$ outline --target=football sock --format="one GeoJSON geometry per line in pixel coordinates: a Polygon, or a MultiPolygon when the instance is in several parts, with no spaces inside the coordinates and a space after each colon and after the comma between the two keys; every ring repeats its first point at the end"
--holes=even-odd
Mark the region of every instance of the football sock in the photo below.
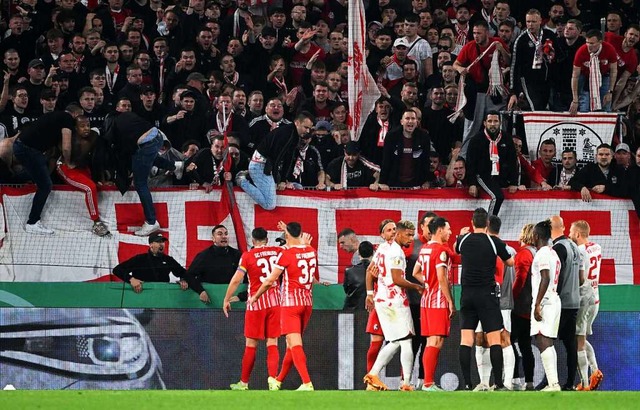
{"type": "Polygon", "coordinates": [[[550,346],[541,353],[541,357],[543,365],[549,386],[553,385],[558,384],[557,359],[557,355],[554,346],[550,346]]]}
{"type": "Polygon", "coordinates": [[[296,345],[291,348],[291,356],[292,354],[294,364],[301,378],[303,384],[311,382],[307,367],[306,355],[303,349],[302,345],[296,345]]]}
{"type": "Polygon", "coordinates": [[[267,348],[267,368],[269,377],[276,377],[278,372],[279,356],[279,351],[277,345],[268,345],[267,348]]]}
{"type": "Polygon", "coordinates": [[[459,345],[459,359],[462,373],[464,378],[465,386],[472,387],[471,376],[471,346],[459,345]]]}
{"type": "Polygon", "coordinates": [[[414,358],[411,339],[400,340],[399,343],[401,352],[400,353],[400,359],[402,367],[403,377],[404,384],[409,384],[411,380],[411,375],[413,370],[414,358]]]}
{"type": "Polygon", "coordinates": [[[592,372],[594,372],[598,369],[598,365],[596,359],[595,352],[592,345],[588,342],[590,341],[585,341],[585,350],[587,353],[588,362],[592,372]]]}
{"type": "Polygon", "coordinates": [[[431,386],[434,382],[435,371],[437,367],[438,358],[440,349],[434,346],[427,346],[425,350],[423,358],[424,376],[424,386],[431,386]]]}
{"type": "Polygon", "coordinates": [[[369,348],[367,352],[367,372],[369,372],[373,366],[375,362],[383,343],[383,341],[371,341],[369,348]]]}
{"type": "Polygon", "coordinates": [[[287,347],[286,352],[283,361],[281,370],[279,374],[276,378],[277,380],[281,382],[285,379],[288,374],[293,363],[293,359],[291,353],[291,349],[287,347]]]}
{"type": "Polygon", "coordinates": [[[504,364],[503,355],[503,350],[500,344],[490,346],[490,359],[491,365],[493,369],[494,381],[495,386],[500,387],[504,387],[502,376],[503,378],[503,362],[504,364]]]}
{"type": "Polygon", "coordinates": [[[476,362],[480,379],[480,383],[489,386],[490,380],[491,371],[492,371],[490,355],[490,349],[480,346],[476,346],[475,351],[476,362]]]}
{"type": "Polygon", "coordinates": [[[387,343],[380,351],[369,373],[377,376],[380,372],[383,367],[391,360],[400,346],[398,342],[396,341],[387,343]]]}
{"type": "Polygon", "coordinates": [[[581,350],[583,351],[578,351],[578,369],[581,382],[583,387],[587,387],[590,383],[588,373],[589,364],[586,350],[581,350]]]}
{"type": "Polygon", "coordinates": [[[256,348],[249,346],[245,346],[245,349],[242,361],[241,380],[242,382],[247,383],[249,382],[250,376],[254,366],[255,362],[256,352],[256,348]]]}
{"type": "Polygon", "coordinates": [[[504,385],[510,389],[512,388],[513,382],[513,377],[516,360],[514,351],[513,347],[510,345],[502,349],[503,351],[504,377],[504,385]]]}

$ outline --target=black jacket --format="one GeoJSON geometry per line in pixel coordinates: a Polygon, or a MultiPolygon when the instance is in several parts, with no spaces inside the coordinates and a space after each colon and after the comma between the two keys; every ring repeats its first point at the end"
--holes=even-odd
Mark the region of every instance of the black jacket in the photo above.
{"type": "Polygon", "coordinates": [[[184,278],[186,270],[173,258],[163,253],[154,256],[150,251],[134,256],[113,268],[113,274],[129,284],[132,277],[142,281],[151,282],[170,282],[169,274],[172,273],[176,277],[184,278]]]}
{"type": "MultiPolygon", "coordinates": [[[[492,163],[489,157],[489,142],[484,133],[484,128],[470,140],[467,155],[467,174],[469,181],[469,185],[478,185],[477,177],[479,176],[483,179],[491,179],[491,173],[492,163]]],[[[499,166],[499,179],[502,187],[506,187],[510,185],[517,185],[518,178],[517,161],[515,147],[511,137],[503,133],[501,140],[498,144],[499,166]]]]}
{"type": "Polygon", "coordinates": [[[428,181],[432,181],[434,177],[429,168],[429,154],[431,150],[431,145],[429,136],[427,132],[417,128],[413,133],[412,139],[413,159],[413,179],[408,183],[402,184],[399,179],[400,168],[403,146],[403,128],[400,126],[388,132],[385,139],[382,163],[379,182],[394,187],[401,187],[399,186],[412,187],[419,186],[428,181]]]}
{"type": "Polygon", "coordinates": [[[625,172],[623,168],[618,166],[613,159],[609,167],[609,172],[607,176],[602,172],[598,164],[594,162],[587,164],[582,168],[577,171],[575,175],[571,178],[570,183],[571,189],[575,191],[579,191],[584,187],[591,188],[597,185],[605,185],[605,194],[617,197],[628,197],[628,190],[625,181],[625,172]]]}
{"type": "Polygon", "coordinates": [[[201,284],[203,282],[215,284],[228,284],[235,273],[240,259],[241,254],[237,249],[230,247],[221,247],[212,245],[196,255],[191,264],[185,276],[190,288],[199,294],[204,290],[201,284]]]}
{"type": "Polygon", "coordinates": [[[345,296],[343,310],[365,309],[366,291],[366,270],[370,262],[370,259],[362,259],[358,264],[350,267],[345,270],[345,275],[343,285],[345,296]]]}

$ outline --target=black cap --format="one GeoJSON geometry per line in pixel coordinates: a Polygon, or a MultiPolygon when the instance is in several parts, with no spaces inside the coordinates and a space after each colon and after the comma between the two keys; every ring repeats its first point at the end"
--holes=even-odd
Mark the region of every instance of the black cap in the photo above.
{"type": "Polygon", "coordinates": [[[277,37],[277,33],[275,29],[267,26],[262,29],[261,36],[264,37],[277,37]]]}
{"type": "Polygon", "coordinates": [[[355,155],[360,153],[360,147],[358,142],[354,141],[350,141],[345,144],[344,149],[346,154],[351,155],[355,155]]]}
{"type": "Polygon", "coordinates": [[[153,93],[155,93],[155,89],[152,85],[148,84],[144,84],[140,86],[140,94],[153,93]]]}
{"type": "Polygon", "coordinates": [[[169,240],[161,233],[154,233],[149,236],[148,239],[149,244],[156,242],[165,242],[169,240]]]}
{"type": "Polygon", "coordinates": [[[180,94],[180,98],[181,100],[187,97],[191,97],[195,99],[197,96],[195,92],[191,90],[185,90],[180,94]]]}
{"type": "Polygon", "coordinates": [[[28,67],[28,68],[32,68],[40,66],[45,67],[45,66],[44,62],[41,59],[37,58],[39,59],[33,59],[29,62],[28,67]]]}

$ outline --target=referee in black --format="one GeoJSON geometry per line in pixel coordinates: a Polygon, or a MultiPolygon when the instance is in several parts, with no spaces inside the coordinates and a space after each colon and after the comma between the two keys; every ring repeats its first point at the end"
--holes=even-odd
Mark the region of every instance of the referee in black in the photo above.
{"type": "Polygon", "coordinates": [[[501,342],[501,332],[503,324],[499,301],[500,289],[495,279],[496,265],[496,258],[500,257],[507,266],[513,266],[514,262],[503,241],[498,238],[487,234],[488,216],[487,210],[479,208],[474,211],[472,219],[473,232],[469,232],[469,227],[463,228],[456,242],[455,251],[462,256],[460,324],[461,322],[461,339],[459,353],[459,358],[465,383],[464,389],[469,391],[473,388],[471,380],[471,357],[475,330],[479,320],[482,325],[490,348],[490,355],[496,390],[505,390],[502,377],[503,369],[503,360],[501,342]]]}

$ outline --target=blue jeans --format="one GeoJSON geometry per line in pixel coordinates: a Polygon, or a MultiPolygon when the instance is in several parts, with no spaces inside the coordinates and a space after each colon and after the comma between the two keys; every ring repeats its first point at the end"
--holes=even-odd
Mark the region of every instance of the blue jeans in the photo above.
{"type": "Polygon", "coordinates": [[[171,170],[175,170],[175,164],[168,160],[159,156],[159,151],[163,143],[163,137],[155,130],[157,135],[153,140],[139,146],[137,151],[132,155],[132,168],[134,185],[139,196],[144,212],[146,222],[150,224],[155,224],[156,220],[156,214],[151,193],[149,189],[148,182],[149,175],[151,170],[154,165],[160,168],[171,170]]]}
{"type": "MultiPolygon", "coordinates": [[[[588,84],[584,83],[588,81],[588,78],[580,74],[578,87],[579,93],[579,112],[590,112],[590,93],[589,89],[588,84]],[[585,85],[587,86],[585,91],[585,85]]],[[[610,88],[610,77],[602,77],[602,84],[600,88],[600,97],[602,103],[605,96],[610,88]]],[[[606,105],[602,104],[602,111],[607,112],[611,112],[611,103],[606,105]]]]}
{"type": "Polygon", "coordinates": [[[248,171],[253,183],[250,182],[245,179],[240,180],[240,187],[261,207],[266,210],[273,210],[276,206],[276,185],[272,175],[265,175],[264,172],[265,164],[253,161],[249,163],[248,171]]]}
{"type": "Polygon", "coordinates": [[[13,147],[14,154],[26,170],[32,181],[36,184],[37,188],[36,192],[33,198],[31,210],[29,215],[28,224],[33,224],[40,220],[42,212],[48,197],[52,189],[52,182],[48,165],[47,160],[44,154],[38,150],[24,144],[17,138],[13,147]]]}

